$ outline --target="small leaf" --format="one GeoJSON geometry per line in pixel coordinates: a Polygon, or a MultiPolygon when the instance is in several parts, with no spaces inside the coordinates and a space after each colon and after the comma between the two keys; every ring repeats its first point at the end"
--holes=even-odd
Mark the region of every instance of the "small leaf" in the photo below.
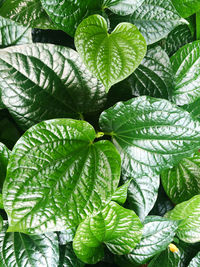
{"type": "Polygon", "coordinates": [[[59,264],[59,267],[82,267],[86,265],[80,261],[76,256],[73,250],[72,243],[67,243],[66,246],[65,245],[63,249],[62,247],[62,252],[59,264]]]}
{"type": "Polygon", "coordinates": [[[118,187],[116,191],[112,197],[112,201],[115,201],[120,204],[124,204],[126,202],[127,196],[127,191],[130,184],[131,180],[128,181],[122,185],[123,186],[118,187]]]}
{"type": "Polygon", "coordinates": [[[172,4],[170,0],[144,0],[143,4],[134,12],[130,15],[126,16],[121,16],[112,14],[109,18],[110,18],[112,27],[115,27],[118,23],[125,22],[129,22],[134,24],[139,30],[146,40],[147,44],[151,44],[156,42],[165,37],[177,26],[181,24],[188,23],[183,19],[181,18],[172,4]]]}
{"type": "Polygon", "coordinates": [[[105,7],[109,9],[114,13],[124,16],[124,15],[128,15],[134,12],[137,8],[141,6],[144,1],[145,0],[104,0],[103,4],[104,4],[105,7]]]}
{"type": "Polygon", "coordinates": [[[181,16],[186,18],[187,17],[191,16],[192,15],[198,11],[200,10],[200,1],[198,0],[172,0],[172,2],[178,12],[181,16]]]}
{"type": "Polygon", "coordinates": [[[0,16],[0,47],[2,48],[14,45],[30,43],[32,43],[32,39],[31,28],[27,27],[25,27],[16,23],[9,19],[4,18],[0,16]]]}
{"type": "Polygon", "coordinates": [[[195,195],[200,194],[200,178],[199,180],[200,174],[200,153],[198,152],[191,157],[186,158],[179,162],[180,163],[171,169],[166,170],[162,172],[161,177],[163,186],[167,194],[172,201],[173,203],[177,204],[182,202],[188,200],[195,195]]]}
{"type": "Polygon", "coordinates": [[[173,70],[175,77],[174,83],[175,87],[172,93],[172,101],[178,105],[183,105],[192,103],[197,100],[200,96],[200,70],[199,72],[200,59],[199,55],[200,51],[200,41],[195,41],[195,42],[187,44],[181,48],[171,57],[171,61],[173,70]]]}
{"type": "Polygon", "coordinates": [[[56,119],[39,123],[28,130],[19,140],[12,151],[9,162],[7,177],[3,189],[3,193],[4,207],[7,213],[9,220],[9,232],[16,231],[27,233],[40,233],[52,231],[61,231],[77,225],[89,215],[99,212],[109,202],[119,183],[121,159],[113,144],[109,141],[104,140],[93,143],[96,136],[94,129],[89,123],[70,119],[56,119]]]}
{"type": "Polygon", "coordinates": [[[143,234],[142,238],[140,242],[133,251],[129,254],[124,256],[129,262],[135,264],[133,263],[141,264],[146,263],[151,258],[155,255],[164,250],[165,250],[172,241],[176,233],[176,231],[178,227],[178,222],[174,221],[164,218],[156,216],[150,216],[145,219],[144,225],[143,234]]]}
{"type": "Polygon", "coordinates": [[[4,0],[2,5],[0,9],[0,15],[3,17],[10,19],[19,23],[23,25],[28,26],[35,28],[52,29],[56,29],[56,28],[52,23],[44,10],[41,5],[40,0],[4,0]]]}
{"type": "Polygon", "coordinates": [[[48,44],[33,44],[29,45],[24,45],[7,48],[0,51],[0,79],[2,94],[2,101],[18,124],[25,130],[38,122],[54,118],[79,118],[81,113],[88,113],[95,112],[102,108],[106,100],[105,90],[101,82],[94,78],[81,61],[77,52],[69,48],[48,44]]]}
{"type": "Polygon", "coordinates": [[[10,154],[10,151],[9,150],[4,144],[0,143],[0,192],[3,186],[4,181],[6,177],[7,167],[10,154]]]}
{"type": "Polygon", "coordinates": [[[108,28],[106,20],[102,17],[98,15],[93,15],[83,21],[78,27],[75,36],[75,45],[84,62],[88,68],[104,85],[107,92],[111,86],[129,76],[139,65],[146,53],[146,43],[143,37],[135,26],[129,23],[121,23],[113,30],[111,34],[108,33],[108,28]]]}
{"type": "Polygon", "coordinates": [[[200,266],[200,252],[198,252],[196,256],[192,259],[188,266],[189,267],[195,267],[200,266]]]}
{"type": "Polygon", "coordinates": [[[182,220],[179,226],[177,233],[178,237],[185,242],[190,243],[200,242],[200,195],[195,196],[189,200],[181,203],[177,205],[176,206],[173,210],[168,212],[165,217],[175,220],[182,220]]]}
{"type": "Polygon", "coordinates": [[[98,213],[96,216],[88,218],[83,222],[79,226],[76,233],[73,243],[73,247],[76,255],[84,262],[91,264],[93,264],[99,261],[103,258],[104,252],[102,243],[104,243],[112,253],[122,255],[130,252],[136,245],[140,241],[143,227],[139,219],[133,211],[125,209],[114,202],[110,202],[105,208],[102,212],[98,213]]]}
{"type": "Polygon", "coordinates": [[[51,233],[43,235],[27,235],[20,233],[6,233],[7,225],[4,225],[3,232],[0,233],[0,258],[1,266],[8,267],[17,267],[26,266],[37,267],[42,266],[49,267],[58,266],[59,260],[59,250],[57,236],[55,233],[51,233]]]}
{"type": "Polygon", "coordinates": [[[160,173],[164,169],[171,167],[177,163],[183,158],[189,156],[199,148],[200,144],[200,124],[191,117],[189,113],[184,111],[166,100],[143,96],[132,99],[126,102],[120,102],[103,112],[100,117],[100,126],[103,132],[111,133],[113,142],[119,151],[122,159],[122,163],[123,171],[127,177],[153,176],[160,173]]]}

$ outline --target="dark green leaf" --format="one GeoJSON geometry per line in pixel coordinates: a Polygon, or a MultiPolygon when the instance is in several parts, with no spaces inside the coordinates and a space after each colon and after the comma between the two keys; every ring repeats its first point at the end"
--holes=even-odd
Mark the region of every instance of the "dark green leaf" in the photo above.
{"type": "Polygon", "coordinates": [[[132,90],[132,94],[138,96],[142,95],[146,95],[154,97],[158,97],[162,98],[171,99],[171,95],[173,87],[173,77],[171,64],[168,56],[164,50],[158,46],[153,48],[149,49],[141,64],[139,66],[130,77],[129,80],[132,90]]]}
{"type": "Polygon", "coordinates": [[[144,1],[145,0],[104,0],[103,3],[105,7],[109,9],[113,12],[120,15],[125,16],[123,15],[128,15],[134,12],[137,8],[141,6],[144,1]]]}
{"type": "Polygon", "coordinates": [[[72,226],[76,226],[88,216],[97,212],[107,204],[116,190],[119,181],[121,160],[117,150],[111,142],[105,140],[93,143],[96,136],[94,129],[91,125],[86,122],[67,119],[56,119],[37,124],[28,130],[19,140],[11,153],[6,180],[4,184],[3,193],[4,207],[8,215],[9,221],[9,231],[17,231],[27,233],[37,233],[53,231],[61,231],[72,226]]]}
{"type": "Polygon", "coordinates": [[[10,152],[6,146],[4,144],[0,143],[0,191],[1,191],[4,181],[6,177],[7,167],[10,154],[10,152]]]}
{"type": "MultiPolygon", "coordinates": [[[[0,217],[0,233],[2,231],[3,225],[3,220],[1,216],[0,217]]],[[[0,256],[0,258],[1,258],[1,257],[0,256]]]]}
{"type": "Polygon", "coordinates": [[[181,107],[188,111],[191,115],[193,117],[198,120],[200,120],[200,96],[199,94],[199,98],[192,103],[184,105],[181,107]]]}
{"type": "Polygon", "coordinates": [[[196,41],[188,44],[181,48],[171,57],[171,61],[173,70],[175,77],[175,81],[174,79],[175,86],[174,90],[172,94],[172,100],[178,105],[182,105],[189,104],[197,100],[200,96],[200,72],[199,67],[200,63],[200,59],[199,55],[200,51],[200,41],[196,41]]]}
{"type": "Polygon", "coordinates": [[[182,17],[188,17],[195,13],[199,10],[200,10],[200,1],[198,0],[172,0],[172,2],[176,9],[182,17]]]}
{"type": "Polygon", "coordinates": [[[123,186],[118,187],[116,191],[112,197],[112,200],[115,201],[120,204],[124,204],[126,202],[127,196],[127,191],[130,184],[131,180],[128,181],[122,185],[123,186]]]}
{"type": "Polygon", "coordinates": [[[129,76],[138,66],[144,57],[146,52],[146,43],[143,37],[135,26],[129,23],[121,23],[109,34],[106,20],[102,17],[98,15],[93,15],[83,21],[78,27],[75,36],[75,45],[84,62],[88,68],[97,78],[99,78],[106,88],[106,92],[113,85],[129,76]]]}
{"type": "Polygon", "coordinates": [[[6,267],[20,267],[24,266],[29,267],[41,267],[39,266],[51,267],[58,266],[59,260],[59,252],[57,236],[55,233],[51,233],[43,235],[27,235],[20,233],[6,233],[7,226],[4,224],[4,228],[0,235],[0,260],[1,266],[6,267]]]}
{"type": "Polygon", "coordinates": [[[197,253],[197,254],[192,260],[189,264],[188,267],[196,267],[200,266],[200,252],[197,253]]]}
{"type": "Polygon", "coordinates": [[[200,174],[200,152],[196,152],[194,156],[183,159],[180,163],[171,169],[170,169],[163,171],[161,177],[163,186],[170,199],[171,199],[173,203],[177,204],[182,202],[188,200],[195,195],[200,194],[200,178],[199,180],[200,174]]]}
{"type": "Polygon", "coordinates": [[[200,242],[200,195],[195,196],[189,200],[176,205],[174,209],[166,214],[166,217],[175,220],[182,220],[179,226],[177,233],[178,237],[185,242],[190,243],[200,242]]]}
{"type": "Polygon", "coordinates": [[[76,254],[82,261],[88,263],[93,264],[99,261],[103,258],[104,252],[102,243],[104,243],[112,253],[116,254],[121,255],[128,253],[139,243],[142,235],[142,230],[143,226],[137,216],[133,211],[125,209],[114,202],[110,202],[105,208],[102,212],[98,213],[96,216],[88,218],[83,222],[79,226],[76,233],[73,243],[73,247],[76,254]]]}
{"type": "Polygon", "coordinates": [[[21,24],[30,26],[34,28],[39,28],[48,29],[50,28],[55,29],[55,27],[50,20],[45,11],[44,11],[40,2],[40,0],[5,0],[2,5],[0,9],[0,15],[6,18],[8,18],[21,24]]]}
{"type": "Polygon", "coordinates": [[[176,231],[178,227],[178,222],[174,221],[164,218],[156,216],[150,216],[145,219],[142,239],[141,240],[140,242],[133,251],[129,254],[124,256],[130,262],[134,264],[135,263],[142,264],[148,262],[149,259],[153,257],[153,256],[166,249],[167,247],[172,241],[176,233],[176,231]]]}
{"type": "Polygon", "coordinates": [[[114,28],[118,23],[123,22],[129,22],[134,24],[139,30],[146,39],[147,44],[152,44],[167,36],[171,30],[172,30],[177,26],[181,24],[186,23],[179,15],[174,7],[171,2],[171,0],[144,0],[143,4],[134,12],[128,16],[110,15],[111,24],[114,28]]]}
{"type": "Polygon", "coordinates": [[[153,176],[160,173],[164,169],[171,167],[185,157],[190,155],[200,147],[200,126],[199,122],[192,119],[189,113],[182,110],[166,100],[142,96],[132,99],[126,102],[120,102],[102,113],[100,117],[100,124],[101,128],[104,132],[111,133],[113,140],[121,155],[123,170],[127,177],[153,176]]]}
{"type": "Polygon", "coordinates": [[[76,256],[73,250],[72,243],[68,243],[64,248],[64,254],[63,252],[60,260],[59,267],[83,267],[85,264],[80,261],[76,256]]]}
{"type": "Polygon", "coordinates": [[[49,119],[66,117],[79,118],[80,113],[87,113],[97,111],[103,107],[106,99],[105,90],[102,84],[95,78],[91,74],[86,68],[75,51],[71,49],[59,46],[48,44],[34,44],[23,46],[24,45],[3,49],[0,53],[0,80],[2,92],[2,101],[19,125],[25,130],[38,122],[49,119]]]}

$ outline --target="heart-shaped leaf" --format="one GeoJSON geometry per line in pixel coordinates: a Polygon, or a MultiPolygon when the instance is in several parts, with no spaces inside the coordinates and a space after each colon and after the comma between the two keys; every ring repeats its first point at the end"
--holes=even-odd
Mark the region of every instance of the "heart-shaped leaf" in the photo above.
{"type": "Polygon", "coordinates": [[[192,259],[188,266],[189,267],[195,267],[200,266],[200,252],[198,252],[196,256],[192,259]]]}
{"type": "Polygon", "coordinates": [[[0,51],[0,80],[2,95],[2,101],[16,121],[24,130],[41,121],[56,118],[79,118],[81,113],[88,113],[95,112],[103,107],[106,99],[105,90],[101,82],[92,76],[80,59],[78,53],[69,48],[48,44],[30,44],[32,45],[10,47],[0,51]]]}
{"type": "Polygon", "coordinates": [[[151,44],[156,42],[165,37],[177,26],[184,23],[188,23],[183,19],[182,19],[178,13],[170,0],[144,0],[143,4],[134,12],[130,15],[126,16],[121,16],[113,14],[109,16],[111,23],[112,27],[115,27],[118,23],[125,22],[129,22],[134,24],[139,30],[146,39],[147,44],[151,44]]]}
{"type": "Polygon", "coordinates": [[[198,0],[172,0],[172,2],[179,14],[183,17],[188,17],[200,10],[200,1],[198,0]]]}
{"type": "Polygon", "coordinates": [[[200,195],[195,196],[189,200],[176,205],[174,209],[166,214],[166,217],[175,220],[182,220],[179,226],[177,233],[178,237],[185,242],[190,243],[200,242],[200,195]]]}
{"type": "Polygon", "coordinates": [[[137,216],[133,211],[125,209],[114,202],[110,202],[105,208],[102,212],[98,213],[96,216],[88,218],[80,224],[77,230],[73,243],[73,247],[76,254],[82,261],[88,263],[93,264],[97,262],[103,258],[104,252],[103,243],[107,246],[110,251],[115,254],[122,255],[130,252],[136,245],[140,241],[142,234],[142,230],[143,226],[137,216]]]}
{"type": "Polygon", "coordinates": [[[148,262],[149,259],[153,257],[153,256],[166,249],[167,247],[172,241],[176,233],[176,231],[178,227],[178,222],[174,221],[164,218],[156,216],[150,216],[145,219],[143,233],[142,238],[140,242],[136,247],[130,254],[123,256],[123,257],[131,263],[143,264],[144,263],[148,262]]]}
{"type": "Polygon", "coordinates": [[[131,178],[143,176],[153,176],[160,173],[164,169],[171,167],[177,163],[183,158],[189,156],[199,148],[200,144],[200,126],[199,122],[193,119],[188,112],[184,111],[173,104],[166,100],[143,96],[132,99],[126,102],[120,102],[103,112],[100,117],[100,126],[103,131],[112,135],[112,139],[121,154],[123,171],[126,176],[131,178]]]}
{"type": "Polygon", "coordinates": [[[103,3],[104,7],[109,9],[113,12],[120,15],[125,16],[123,15],[128,15],[134,12],[137,8],[141,6],[144,1],[145,0],[104,0],[103,3]]]}
{"type": "Polygon", "coordinates": [[[56,233],[51,233],[43,235],[27,235],[20,233],[6,233],[7,225],[4,224],[3,230],[0,234],[0,260],[1,266],[8,267],[17,267],[26,266],[37,267],[42,266],[49,267],[58,266],[59,262],[59,252],[58,241],[56,233]]]}
{"type": "Polygon", "coordinates": [[[27,233],[37,233],[53,231],[60,231],[69,228],[69,226],[76,226],[88,216],[97,212],[107,204],[116,190],[119,181],[121,160],[119,155],[116,149],[111,142],[106,140],[93,143],[96,136],[95,132],[92,126],[86,122],[67,119],[56,119],[37,124],[28,130],[19,140],[12,151],[9,162],[7,176],[4,184],[3,191],[4,207],[8,215],[9,223],[9,227],[8,231],[17,231],[27,233]]]}
{"type": "Polygon", "coordinates": [[[8,149],[4,144],[0,143],[0,192],[1,192],[4,180],[5,180],[6,176],[8,160],[9,160],[10,151],[8,149]]]}
{"type": "Polygon", "coordinates": [[[109,34],[106,20],[102,17],[98,15],[93,15],[82,21],[82,22],[78,27],[75,36],[75,44],[78,52],[81,56],[84,62],[89,69],[104,85],[107,92],[112,85],[128,77],[139,65],[146,53],[146,43],[143,37],[135,26],[129,23],[121,23],[115,28],[111,34],[109,34]]]}
{"type": "Polygon", "coordinates": [[[172,101],[178,105],[183,105],[192,103],[197,100],[200,96],[200,68],[199,70],[200,63],[200,59],[199,55],[200,51],[200,41],[196,41],[186,45],[181,48],[171,57],[171,61],[173,70],[175,77],[174,83],[175,87],[172,93],[172,101]]]}
{"type": "Polygon", "coordinates": [[[182,202],[188,200],[195,195],[200,194],[200,178],[199,180],[200,174],[200,153],[198,152],[191,157],[186,158],[181,161],[180,163],[171,169],[170,169],[163,171],[161,177],[163,186],[170,199],[171,199],[173,203],[177,204],[182,202]]]}

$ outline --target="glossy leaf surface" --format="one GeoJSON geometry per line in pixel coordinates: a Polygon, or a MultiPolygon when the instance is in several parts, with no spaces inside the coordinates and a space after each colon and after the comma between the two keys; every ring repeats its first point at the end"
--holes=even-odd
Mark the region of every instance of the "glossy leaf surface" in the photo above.
{"type": "Polygon", "coordinates": [[[192,260],[189,264],[188,267],[195,267],[200,266],[200,252],[197,253],[197,254],[192,260]]]}
{"type": "Polygon", "coordinates": [[[23,25],[27,25],[32,27],[35,28],[41,28],[46,29],[50,28],[55,29],[55,27],[50,20],[46,13],[43,9],[40,0],[5,0],[2,5],[0,9],[0,15],[6,18],[10,19],[19,23],[23,25]]]}
{"type": "Polygon", "coordinates": [[[134,12],[137,8],[141,6],[144,1],[145,0],[104,0],[104,6],[111,10],[114,13],[124,16],[124,15],[128,15],[134,12]]]}
{"type": "Polygon", "coordinates": [[[59,267],[82,267],[86,265],[80,261],[76,256],[73,250],[72,243],[67,243],[65,247],[64,248],[64,253],[61,254],[61,256],[60,260],[59,267]]]}
{"type": "Polygon", "coordinates": [[[3,48],[8,46],[21,44],[32,43],[32,40],[31,29],[18,24],[9,19],[4,18],[0,16],[0,47],[3,48]]]}
{"type": "Polygon", "coordinates": [[[200,1],[198,0],[172,0],[172,2],[176,9],[182,17],[188,17],[200,10],[200,1]]]}
{"type": "Polygon", "coordinates": [[[174,220],[182,220],[179,226],[177,233],[178,237],[185,242],[190,243],[200,242],[200,195],[195,196],[189,200],[176,205],[174,209],[166,214],[166,217],[170,218],[174,220]]]}
{"type": "Polygon", "coordinates": [[[122,159],[122,165],[124,174],[127,177],[133,177],[148,176],[158,174],[164,169],[171,167],[185,157],[191,155],[191,153],[198,149],[200,145],[200,127],[199,122],[194,120],[188,113],[177,107],[166,100],[142,96],[132,99],[126,102],[120,102],[102,113],[100,117],[100,123],[101,129],[105,132],[110,132],[113,138],[113,142],[118,149],[122,159]]]}
{"type": "Polygon", "coordinates": [[[78,52],[81,56],[88,69],[103,83],[107,92],[111,86],[129,76],[139,65],[146,53],[146,43],[143,37],[135,26],[129,23],[121,23],[109,34],[106,20],[102,17],[98,15],[93,15],[84,20],[78,27],[75,36],[75,44],[78,52]]]}
{"type": "Polygon", "coordinates": [[[43,235],[27,235],[20,233],[6,233],[6,225],[4,225],[4,229],[0,234],[0,261],[3,267],[17,267],[21,266],[32,267],[49,267],[58,266],[59,260],[59,252],[57,236],[55,233],[51,233],[43,235]]]}
{"type": "Polygon", "coordinates": [[[200,80],[199,69],[200,59],[199,55],[200,51],[200,41],[195,41],[195,42],[187,44],[178,50],[171,58],[172,67],[175,75],[175,81],[174,79],[175,87],[172,96],[172,101],[178,105],[183,105],[192,103],[197,100],[200,96],[200,80]]]}
{"type": "Polygon", "coordinates": [[[4,145],[5,144],[0,143],[0,191],[1,191],[3,184],[4,181],[6,177],[7,167],[8,162],[10,153],[9,149],[4,145]]]}
{"type": "Polygon", "coordinates": [[[89,215],[94,214],[100,210],[110,201],[112,196],[116,190],[119,181],[120,171],[120,157],[117,151],[111,142],[105,140],[93,143],[96,135],[92,126],[86,122],[67,119],[56,119],[37,124],[28,130],[19,140],[12,151],[9,163],[7,175],[3,190],[4,207],[8,215],[9,223],[9,232],[16,231],[27,233],[37,233],[53,231],[60,231],[77,225],[89,215]]]}
{"type": "Polygon", "coordinates": [[[143,4],[134,12],[128,16],[110,15],[111,25],[115,26],[121,22],[129,22],[134,24],[139,30],[146,39],[147,44],[152,44],[167,36],[171,30],[172,30],[177,26],[185,22],[179,15],[170,0],[144,0],[143,4]]]}
{"type": "Polygon", "coordinates": [[[196,152],[194,156],[183,159],[180,163],[171,169],[166,170],[162,172],[161,179],[162,177],[162,183],[166,193],[167,193],[173,203],[177,204],[182,202],[188,200],[195,195],[200,194],[200,178],[199,180],[200,174],[200,152],[196,152]]]}
{"type": "Polygon", "coordinates": [[[118,187],[116,191],[112,197],[112,201],[114,201],[120,204],[124,204],[126,202],[127,196],[127,191],[131,181],[130,180],[128,181],[119,187],[118,187]]]}
{"type": "Polygon", "coordinates": [[[178,226],[177,222],[164,218],[156,216],[150,216],[145,219],[144,225],[143,234],[142,238],[140,242],[133,251],[130,254],[123,256],[127,259],[134,264],[134,263],[141,264],[148,262],[149,259],[153,257],[153,256],[166,249],[167,247],[172,241],[176,233],[178,226]]]}
{"type": "Polygon", "coordinates": [[[148,50],[146,55],[143,60],[139,66],[129,78],[129,82],[132,90],[132,94],[137,96],[146,95],[150,96],[155,97],[170,99],[173,87],[173,76],[171,64],[168,56],[164,50],[161,47],[157,46],[148,50]]]}
{"type": "Polygon", "coordinates": [[[0,79],[2,94],[2,101],[16,121],[24,130],[41,121],[56,118],[80,118],[80,113],[89,112],[95,112],[102,108],[105,102],[105,90],[102,84],[88,71],[83,63],[80,59],[78,53],[69,48],[48,44],[31,44],[31,45],[11,47],[0,51],[0,79]]]}
{"type": "Polygon", "coordinates": [[[140,241],[142,234],[142,230],[143,226],[137,216],[133,211],[125,209],[114,202],[110,202],[105,208],[102,212],[93,217],[88,218],[83,222],[79,226],[76,233],[73,243],[73,247],[76,254],[78,258],[87,263],[93,264],[97,262],[102,259],[104,254],[103,243],[107,246],[110,251],[115,254],[121,255],[129,253],[136,245],[140,241]]]}

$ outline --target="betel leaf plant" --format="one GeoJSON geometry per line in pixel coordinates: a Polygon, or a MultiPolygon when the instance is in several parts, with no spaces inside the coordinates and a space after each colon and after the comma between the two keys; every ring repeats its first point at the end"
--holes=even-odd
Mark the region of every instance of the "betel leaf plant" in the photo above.
{"type": "Polygon", "coordinates": [[[200,1],[196,0],[75,0],[0,0],[0,267],[80,267],[84,266],[123,267],[200,267],[200,1]]]}

